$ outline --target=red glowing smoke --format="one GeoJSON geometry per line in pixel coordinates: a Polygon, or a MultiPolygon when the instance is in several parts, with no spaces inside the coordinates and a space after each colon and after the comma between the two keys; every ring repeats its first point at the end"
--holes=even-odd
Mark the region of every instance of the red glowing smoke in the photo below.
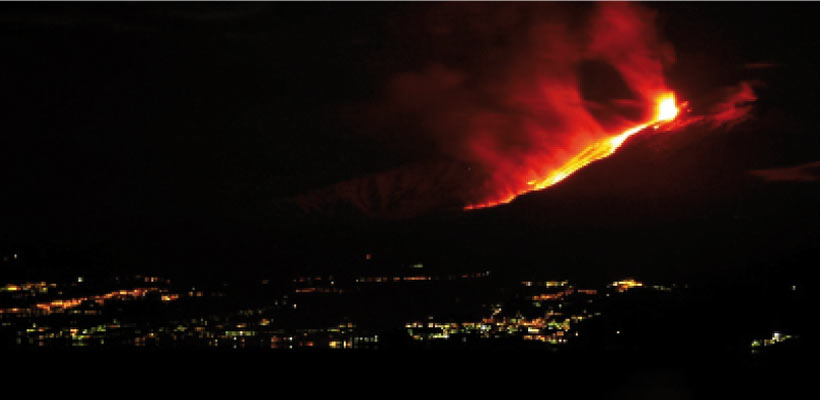
{"type": "MultiPolygon", "coordinates": [[[[466,29],[481,39],[499,35],[506,38],[507,48],[489,47],[492,56],[466,66],[431,64],[419,71],[400,74],[390,82],[387,100],[377,110],[387,120],[416,121],[419,131],[435,143],[444,156],[473,166],[475,177],[463,199],[468,204],[500,202],[528,190],[528,182],[542,180],[592,144],[653,119],[659,96],[669,92],[664,80],[663,64],[672,60],[670,48],[659,41],[653,27],[654,13],[625,3],[605,3],[598,6],[582,19],[569,13],[539,14],[538,18],[506,17],[524,23],[524,27],[506,31],[511,27],[503,23],[466,29]],[[603,82],[615,88],[585,86],[584,66],[592,69],[587,75],[610,74],[613,82],[603,82]]],[[[496,21],[491,12],[498,7],[489,6],[475,11],[472,17],[496,21]]],[[[442,29],[450,33],[457,27],[442,29]]]]}
{"type": "Polygon", "coordinates": [[[751,84],[744,81],[735,87],[731,87],[725,90],[724,100],[713,106],[706,118],[715,127],[723,125],[731,127],[740,123],[748,119],[752,108],[752,103],[757,100],[757,97],[752,89],[751,84]]]}
{"type": "MultiPolygon", "coordinates": [[[[506,4],[452,4],[432,8],[428,18],[413,22],[420,28],[429,27],[431,54],[440,55],[417,68],[395,74],[386,86],[384,96],[365,110],[364,126],[379,133],[404,132],[421,142],[430,144],[434,169],[415,166],[351,181],[323,190],[324,195],[301,200],[310,208],[331,198],[344,199],[372,215],[380,215],[399,199],[417,215],[441,205],[488,206],[507,202],[520,194],[548,186],[563,179],[567,164],[585,164],[612,153],[629,135],[658,122],[658,101],[669,98],[672,92],[664,80],[664,66],[674,61],[672,47],[659,40],[654,27],[655,13],[631,3],[601,3],[579,10],[572,6],[525,7],[506,4]],[[611,149],[600,146],[618,140],[611,149]],[[583,158],[592,148],[597,155],[583,158]],[[431,177],[439,169],[447,173],[431,177]]],[[[730,100],[717,106],[710,120],[717,125],[743,119],[749,110],[743,105],[755,98],[747,84],[729,95],[730,100]]],[[[678,125],[696,121],[688,119],[674,122],[678,125]]]]}

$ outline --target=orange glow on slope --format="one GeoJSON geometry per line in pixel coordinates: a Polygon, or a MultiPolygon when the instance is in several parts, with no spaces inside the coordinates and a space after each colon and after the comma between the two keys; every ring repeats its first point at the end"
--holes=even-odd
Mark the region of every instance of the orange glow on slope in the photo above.
{"type": "Polygon", "coordinates": [[[518,196],[525,193],[546,188],[554,185],[565,179],[576,171],[593,162],[609,156],[615,152],[628,138],[648,127],[653,125],[657,128],[658,124],[674,120],[677,116],[679,111],[673,93],[667,93],[657,98],[657,111],[653,120],[632,127],[618,134],[593,143],[585,148],[561,166],[550,171],[542,177],[528,181],[526,187],[516,193],[512,193],[499,200],[466,206],[464,210],[483,208],[508,203],[518,196]]]}

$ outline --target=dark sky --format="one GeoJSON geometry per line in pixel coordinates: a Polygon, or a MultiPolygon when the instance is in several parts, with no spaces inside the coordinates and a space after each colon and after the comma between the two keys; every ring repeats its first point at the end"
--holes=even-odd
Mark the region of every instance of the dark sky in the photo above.
{"type": "MultiPolygon", "coordinates": [[[[616,157],[553,190],[528,196],[508,207],[469,214],[435,213],[408,221],[374,221],[348,216],[293,216],[279,201],[338,182],[428,159],[429,142],[371,135],[350,112],[356,105],[376,101],[389,78],[402,71],[418,69],[443,52],[413,22],[428,16],[436,5],[399,3],[175,4],[3,4],[0,8],[0,83],[4,120],[0,142],[0,177],[4,188],[0,212],[0,248],[56,249],[102,265],[191,270],[232,267],[258,270],[352,263],[364,252],[380,252],[402,262],[414,259],[524,265],[590,265],[589,271],[657,272],[662,261],[677,271],[708,261],[707,252],[721,253],[710,262],[744,264],[753,259],[782,260],[815,255],[817,182],[767,181],[747,171],[792,167],[820,160],[817,112],[819,81],[816,72],[818,6],[814,4],[652,3],[645,6],[657,10],[660,35],[674,46],[677,60],[666,76],[680,97],[695,100],[741,79],[760,82],[754,122],[717,133],[685,132],[672,138],[639,141],[616,157]]],[[[482,50],[483,44],[466,42],[445,55],[455,62],[482,50]]]]}

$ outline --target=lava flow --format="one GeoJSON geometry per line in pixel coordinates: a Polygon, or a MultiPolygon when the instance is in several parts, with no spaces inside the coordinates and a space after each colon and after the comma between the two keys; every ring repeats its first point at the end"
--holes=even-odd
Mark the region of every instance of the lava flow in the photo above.
{"type": "Polygon", "coordinates": [[[390,74],[378,101],[354,110],[363,129],[417,162],[344,182],[299,197],[298,204],[304,211],[345,210],[349,205],[369,216],[400,219],[418,216],[436,209],[476,209],[504,204],[525,193],[551,187],[591,163],[614,154],[631,136],[647,131],[664,132],[702,122],[704,130],[735,124],[747,119],[755,96],[751,82],[716,93],[712,106],[710,96],[698,95],[698,114],[682,114],[686,104],[677,102],[664,74],[675,58],[671,44],[663,42],[654,26],[655,12],[632,3],[604,2],[585,8],[539,7],[474,4],[467,7],[437,8],[430,21],[412,19],[407,25],[427,26],[431,55],[416,67],[390,74]],[[460,18],[468,8],[475,19],[460,18]]]}
{"type": "Polygon", "coordinates": [[[560,182],[581,168],[593,162],[607,157],[614,153],[629,137],[651,126],[658,130],[661,123],[670,122],[677,117],[679,110],[673,94],[668,92],[657,99],[657,112],[652,120],[630,128],[616,135],[611,136],[591,144],[564,164],[547,172],[541,177],[528,181],[526,187],[499,200],[465,206],[465,210],[478,209],[508,203],[521,194],[550,187],[560,182]]]}

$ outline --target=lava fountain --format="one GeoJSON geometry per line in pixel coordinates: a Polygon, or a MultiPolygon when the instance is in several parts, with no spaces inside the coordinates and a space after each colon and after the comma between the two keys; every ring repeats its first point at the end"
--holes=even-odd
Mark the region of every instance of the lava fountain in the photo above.
{"type": "Polygon", "coordinates": [[[299,197],[298,202],[302,210],[343,210],[349,205],[369,216],[400,219],[421,215],[436,209],[472,210],[508,203],[522,194],[551,187],[591,163],[614,154],[632,136],[646,131],[669,132],[700,122],[706,130],[747,120],[756,95],[747,82],[726,92],[724,101],[711,108],[699,97],[697,115],[692,114],[686,104],[677,101],[664,73],[676,59],[671,44],[663,41],[654,26],[656,12],[632,3],[602,3],[578,8],[558,5],[457,4],[433,7],[427,18],[409,18],[403,31],[412,32],[414,40],[404,40],[400,43],[421,43],[417,63],[389,74],[377,99],[350,110],[362,130],[390,146],[413,161],[392,169],[347,181],[299,197]]]}
{"type": "Polygon", "coordinates": [[[666,93],[657,99],[657,111],[653,119],[647,122],[637,125],[619,133],[593,143],[588,146],[565,163],[556,168],[546,171],[541,177],[527,181],[527,186],[500,199],[466,206],[466,210],[478,209],[508,203],[521,194],[550,187],[562,181],[578,170],[593,162],[610,156],[631,136],[651,126],[658,130],[663,124],[674,120],[680,112],[673,93],[666,93]]]}

